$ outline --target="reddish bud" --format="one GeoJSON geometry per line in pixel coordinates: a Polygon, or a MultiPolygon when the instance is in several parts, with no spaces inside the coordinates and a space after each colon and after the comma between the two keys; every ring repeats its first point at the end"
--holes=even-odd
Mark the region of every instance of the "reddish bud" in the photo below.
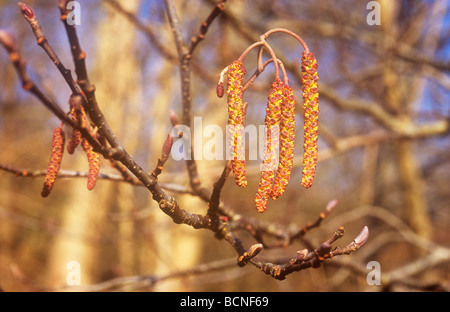
{"type": "Polygon", "coordinates": [[[365,244],[365,243],[367,240],[369,235],[369,231],[367,226],[366,225],[363,229],[354,240],[354,242],[356,246],[356,248],[358,248],[365,244]]]}
{"type": "Polygon", "coordinates": [[[252,258],[256,256],[261,252],[263,248],[263,244],[259,243],[258,243],[251,246],[248,251],[249,258],[252,258]]]}
{"type": "Polygon", "coordinates": [[[172,110],[170,110],[169,115],[170,120],[172,124],[174,127],[178,125],[179,123],[179,121],[174,111],[172,110]]]}
{"type": "Polygon", "coordinates": [[[18,5],[19,9],[23,15],[26,19],[31,19],[35,17],[34,10],[33,12],[32,8],[25,4],[21,2],[19,2],[18,5]]]}
{"type": "Polygon", "coordinates": [[[306,249],[301,250],[297,251],[297,259],[296,257],[297,262],[299,262],[303,261],[303,260],[308,254],[308,250],[306,249]]]}
{"type": "Polygon", "coordinates": [[[326,211],[329,212],[330,212],[337,206],[338,202],[339,201],[335,199],[335,200],[330,201],[327,205],[326,207],[326,211]]]}
{"type": "Polygon", "coordinates": [[[218,84],[216,89],[217,95],[220,98],[222,98],[224,94],[224,85],[222,81],[221,80],[218,84]]]}
{"type": "Polygon", "coordinates": [[[173,139],[171,135],[169,133],[168,135],[165,142],[163,146],[162,153],[161,161],[164,163],[168,158],[173,144],[173,139]]]}

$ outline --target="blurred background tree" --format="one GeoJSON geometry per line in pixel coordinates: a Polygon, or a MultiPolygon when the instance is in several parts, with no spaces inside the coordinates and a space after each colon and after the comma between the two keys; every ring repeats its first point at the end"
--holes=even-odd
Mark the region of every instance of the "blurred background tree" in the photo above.
{"type": "MultiPolygon", "coordinates": [[[[284,27],[298,33],[316,55],[319,63],[320,120],[319,163],[314,186],[308,190],[300,188],[302,144],[297,144],[295,168],[285,195],[272,204],[266,213],[257,215],[252,204],[259,178],[258,161],[249,161],[249,185],[244,190],[227,180],[221,197],[226,205],[243,214],[283,224],[303,224],[314,219],[331,199],[339,199],[339,206],[317,231],[317,242],[327,238],[338,224],[346,226],[348,243],[366,223],[371,230],[370,240],[364,248],[348,257],[327,263],[320,269],[298,272],[279,282],[250,267],[239,268],[234,265],[235,250],[207,233],[176,225],[160,211],[146,189],[101,179],[92,193],[86,190],[84,179],[60,179],[49,198],[40,198],[43,178],[21,178],[0,170],[0,285],[3,289],[25,291],[66,285],[66,262],[80,262],[82,285],[94,284],[120,277],[144,275],[166,276],[204,264],[217,265],[220,269],[174,277],[143,288],[147,290],[230,291],[263,291],[396,290],[397,284],[415,289],[449,289],[449,260],[450,104],[450,14],[447,0],[380,1],[380,25],[368,25],[368,1],[299,1],[277,0],[240,1],[227,0],[225,11],[216,19],[194,54],[192,84],[193,116],[201,116],[203,125],[225,125],[227,118],[226,100],[216,98],[215,89],[219,72],[238,57],[246,47],[271,28],[284,27]],[[373,260],[378,261],[387,277],[381,287],[367,285],[365,264],[373,260]],[[444,251],[439,259],[433,251],[444,251]],[[415,264],[417,269],[408,271],[410,264],[415,264]]],[[[121,141],[136,160],[152,169],[170,128],[169,109],[181,116],[181,98],[176,49],[166,15],[164,1],[106,1],[81,1],[81,24],[77,27],[82,46],[87,51],[87,63],[101,108],[121,141]]],[[[6,52],[0,52],[0,163],[22,168],[46,169],[52,130],[60,123],[36,99],[22,90],[6,52]]],[[[29,73],[51,97],[61,104],[66,103],[70,92],[51,62],[35,43],[33,35],[17,9],[16,1],[0,1],[0,27],[16,35],[28,65],[29,73]]],[[[35,0],[26,2],[33,7],[50,42],[64,63],[71,64],[70,52],[56,2],[35,0]]],[[[298,112],[301,108],[299,73],[301,51],[296,40],[280,35],[269,38],[287,67],[290,80],[295,89],[298,112]]],[[[218,2],[207,0],[182,0],[175,3],[186,40],[197,33],[200,23],[218,2]]],[[[246,94],[248,102],[247,124],[263,124],[264,112],[273,72],[270,66],[246,94]]],[[[200,159],[197,163],[203,186],[210,188],[220,175],[225,161],[200,159]]],[[[159,181],[189,186],[189,182],[183,162],[169,161],[159,181]]],[[[177,194],[177,200],[193,212],[205,213],[205,203],[189,194],[177,194]]],[[[74,157],[64,157],[62,168],[86,171],[85,156],[77,152],[74,157]]],[[[292,247],[268,253],[268,257],[279,258],[292,252],[292,247]]],[[[102,172],[116,172],[102,159],[102,172]]],[[[300,113],[296,132],[302,135],[300,113]]],[[[254,64],[247,62],[248,72],[252,72],[254,64]]]]}

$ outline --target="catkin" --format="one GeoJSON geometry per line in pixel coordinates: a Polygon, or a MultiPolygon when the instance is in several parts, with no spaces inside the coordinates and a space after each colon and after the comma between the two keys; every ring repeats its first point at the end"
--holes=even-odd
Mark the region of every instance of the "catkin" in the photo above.
{"type": "Polygon", "coordinates": [[[56,179],[56,177],[60,169],[63,154],[64,150],[65,138],[65,134],[62,128],[63,124],[62,124],[54,130],[52,140],[52,148],[49,162],[43,188],[41,192],[41,197],[47,197],[50,193],[52,189],[56,179]]]}
{"type": "Polygon", "coordinates": [[[227,92],[228,114],[228,133],[231,149],[231,165],[236,183],[241,187],[247,186],[245,163],[244,131],[245,107],[243,100],[243,78],[245,73],[245,69],[241,61],[235,61],[228,67],[228,83],[227,92]]]}
{"type": "Polygon", "coordinates": [[[255,205],[258,212],[263,212],[266,210],[269,197],[271,194],[278,164],[279,140],[279,131],[281,116],[281,107],[283,100],[283,82],[278,78],[272,85],[270,90],[266,109],[265,124],[266,133],[264,155],[264,159],[262,165],[261,175],[257,192],[255,198],[255,205]]]}
{"type": "Polygon", "coordinates": [[[283,97],[281,111],[280,134],[279,163],[277,173],[271,193],[272,200],[275,200],[283,194],[289,182],[293,165],[295,133],[295,104],[294,91],[289,85],[285,85],[283,89],[283,97]]]}
{"type": "MultiPolygon", "coordinates": [[[[75,150],[79,145],[81,141],[82,137],[81,132],[73,127],[71,136],[68,141],[67,150],[69,154],[73,154],[75,150]]],[[[72,106],[71,111],[72,120],[76,123],[80,123],[80,117],[84,118],[85,114],[84,110],[81,106],[79,111],[78,112],[76,106],[72,106]]]]}
{"type": "Polygon", "coordinates": [[[301,68],[302,78],[303,103],[304,115],[304,145],[303,164],[302,179],[301,183],[303,187],[308,188],[312,186],[317,164],[318,154],[318,127],[319,105],[318,80],[319,79],[317,70],[318,64],[313,53],[304,51],[302,55],[302,64],[301,68]]]}
{"type": "Polygon", "coordinates": [[[87,186],[88,190],[92,190],[95,186],[96,182],[97,181],[100,168],[100,157],[98,153],[94,152],[93,148],[89,142],[85,139],[83,137],[82,142],[82,146],[87,156],[88,160],[89,169],[88,174],[88,179],[87,186]]]}

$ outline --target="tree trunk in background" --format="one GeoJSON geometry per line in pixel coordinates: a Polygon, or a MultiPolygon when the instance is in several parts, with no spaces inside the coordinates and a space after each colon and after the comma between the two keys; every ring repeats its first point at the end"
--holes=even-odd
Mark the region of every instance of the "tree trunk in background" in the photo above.
{"type": "MultiPolygon", "coordinates": [[[[105,4],[101,10],[107,13],[106,18],[98,24],[97,36],[98,40],[95,67],[92,74],[93,80],[97,87],[97,99],[110,125],[131,155],[134,155],[138,148],[139,136],[141,129],[141,107],[142,101],[141,64],[136,56],[136,35],[135,28],[122,16],[109,6],[105,4]]],[[[99,248],[96,256],[98,269],[103,268],[104,272],[99,277],[104,280],[121,274],[135,274],[134,264],[135,252],[133,236],[134,230],[134,222],[113,222],[109,221],[108,215],[117,214],[129,214],[135,208],[134,189],[131,185],[108,183],[98,193],[99,199],[103,202],[100,206],[106,209],[102,214],[104,219],[100,220],[113,235],[112,239],[106,245],[99,248]]],[[[139,0],[126,1],[120,0],[120,4],[127,10],[135,14],[139,6],[139,0]]]]}
{"type": "Polygon", "coordinates": [[[403,189],[403,196],[405,208],[405,219],[417,234],[427,238],[431,238],[431,222],[428,210],[425,193],[425,185],[424,185],[421,171],[414,153],[414,142],[407,140],[401,140],[398,144],[396,148],[403,189]]]}
{"type": "Polygon", "coordinates": [[[379,151],[379,147],[378,143],[373,145],[369,145],[364,148],[364,154],[362,170],[362,179],[360,189],[360,196],[359,201],[361,205],[374,205],[377,171],[379,168],[378,163],[379,151]]]}
{"type": "MultiPolygon", "coordinates": [[[[402,185],[404,212],[404,218],[408,225],[418,234],[429,239],[431,235],[431,222],[427,205],[425,190],[422,180],[422,175],[414,149],[414,143],[407,140],[398,140],[395,151],[398,164],[398,171],[402,185]]],[[[413,92],[409,90],[411,83],[409,78],[397,72],[400,69],[393,66],[395,61],[391,56],[387,55],[383,76],[385,89],[385,99],[384,103],[386,107],[392,114],[397,115],[402,114],[405,120],[409,120],[413,112],[411,103],[415,103],[417,99],[410,96],[413,92]]],[[[386,44],[389,45],[390,38],[398,39],[398,19],[400,7],[399,2],[393,1],[382,1],[381,7],[382,9],[381,15],[382,19],[381,26],[386,35],[386,44]]]]}

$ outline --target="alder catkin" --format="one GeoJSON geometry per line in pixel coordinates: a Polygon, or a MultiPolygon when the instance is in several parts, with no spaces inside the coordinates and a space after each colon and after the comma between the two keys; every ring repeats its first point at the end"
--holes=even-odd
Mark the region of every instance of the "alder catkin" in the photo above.
{"type": "Polygon", "coordinates": [[[228,114],[228,136],[231,149],[231,165],[236,183],[241,187],[246,187],[247,185],[245,162],[244,130],[245,108],[243,101],[243,78],[245,73],[245,69],[241,61],[235,61],[228,67],[228,83],[227,92],[228,114]]]}
{"type": "Polygon", "coordinates": [[[49,162],[43,188],[41,192],[41,197],[47,197],[50,193],[52,189],[56,179],[56,177],[60,169],[63,154],[64,150],[65,138],[65,134],[62,128],[63,124],[62,124],[54,130],[52,140],[52,148],[49,162]]]}
{"type": "MultiPolygon", "coordinates": [[[[82,136],[80,131],[74,128],[73,127],[71,136],[68,141],[67,150],[69,154],[73,154],[76,148],[80,144],[82,136]]],[[[75,123],[80,124],[79,115],[84,115],[85,114],[83,109],[81,108],[82,112],[77,114],[76,107],[72,105],[71,112],[72,119],[75,123]]]]}
{"type": "Polygon", "coordinates": [[[313,53],[304,51],[302,55],[302,64],[301,68],[302,78],[303,104],[304,114],[304,145],[303,164],[302,179],[301,183],[303,187],[307,188],[311,187],[314,179],[318,157],[318,128],[319,106],[318,79],[319,79],[317,70],[318,64],[316,59],[313,53]]]}
{"type": "Polygon", "coordinates": [[[289,182],[293,165],[295,133],[295,101],[293,89],[288,85],[284,85],[283,92],[283,97],[281,111],[279,154],[279,161],[277,173],[271,193],[272,200],[275,200],[283,194],[289,182]]]}
{"type": "Polygon", "coordinates": [[[87,156],[88,160],[89,169],[87,186],[88,190],[92,190],[95,186],[96,182],[97,181],[100,168],[100,157],[98,153],[94,152],[93,148],[89,142],[85,139],[83,137],[82,142],[82,146],[87,156]]]}
{"type": "Polygon", "coordinates": [[[283,82],[278,78],[272,85],[270,90],[266,109],[265,124],[266,135],[265,142],[264,156],[258,190],[255,197],[255,205],[258,212],[264,212],[267,207],[267,203],[272,191],[278,164],[279,140],[279,131],[281,116],[281,108],[283,100],[283,82]]]}

